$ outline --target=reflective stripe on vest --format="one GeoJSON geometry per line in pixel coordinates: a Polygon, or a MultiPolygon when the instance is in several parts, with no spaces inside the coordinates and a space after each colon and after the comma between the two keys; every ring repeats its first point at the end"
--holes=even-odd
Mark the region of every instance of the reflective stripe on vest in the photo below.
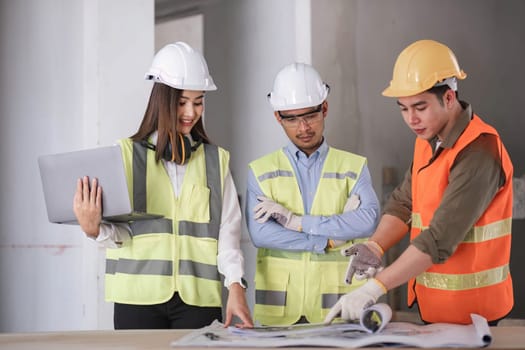
{"type": "Polygon", "coordinates": [[[426,272],[420,275],[416,279],[417,283],[422,285],[428,288],[457,291],[490,286],[505,281],[508,277],[510,271],[508,264],[506,265],[483,271],[475,273],[458,275],[426,272]]]}
{"type": "Polygon", "coordinates": [[[491,321],[504,317],[511,310],[513,303],[512,281],[509,270],[512,209],[512,178],[513,168],[509,157],[496,131],[475,115],[453,147],[444,149],[441,154],[430,162],[432,155],[432,148],[426,140],[416,139],[412,175],[412,188],[413,208],[411,234],[411,239],[417,237],[423,230],[427,229],[446,189],[448,176],[458,154],[482,134],[491,134],[497,137],[502,167],[506,177],[504,186],[500,188],[490,204],[445,263],[432,265],[427,271],[409,282],[408,295],[408,304],[412,304],[417,300],[422,319],[428,322],[445,322],[466,324],[471,323],[470,313],[477,313],[491,321]]]}
{"type": "MultiPolygon", "coordinates": [[[[254,318],[263,325],[287,325],[295,323],[303,314],[309,322],[322,322],[329,310],[341,296],[365,282],[356,282],[349,286],[343,282],[349,259],[341,255],[339,249],[330,250],[325,254],[318,254],[307,252],[295,252],[282,250],[259,248],[257,254],[254,318]]],[[[330,148],[322,170],[321,177],[314,197],[311,215],[332,215],[343,212],[344,206],[357,178],[366,162],[365,158],[346,152],[330,148]]],[[[283,151],[280,150],[252,162],[250,166],[265,196],[271,198],[297,214],[302,215],[304,211],[301,193],[291,164],[283,151]]]]}
{"type": "Polygon", "coordinates": [[[116,260],[110,260],[108,259],[106,263],[106,273],[111,274],[121,273],[130,274],[158,275],[169,276],[173,275],[172,261],[156,260],[151,259],[149,260],[142,260],[120,259],[118,261],[118,266],[116,260]]]}
{"type": "MultiPolygon", "coordinates": [[[[279,306],[284,307],[286,304],[286,299],[287,293],[280,291],[260,290],[256,290],[255,299],[256,304],[265,305],[279,306]]],[[[339,299],[341,297],[347,293],[340,293],[334,294],[328,293],[324,293],[321,297],[321,304],[322,308],[327,309],[331,308],[339,299]]]]}
{"type": "MultiPolygon", "coordinates": [[[[270,257],[287,259],[296,260],[302,260],[305,258],[303,252],[296,252],[283,250],[260,248],[259,249],[261,256],[265,256],[270,257]]],[[[330,254],[332,253],[324,254],[310,254],[309,261],[313,261],[334,262],[341,261],[348,262],[348,257],[344,256],[340,253],[340,247],[333,251],[338,253],[336,254],[330,254]]]]}
{"type": "Polygon", "coordinates": [[[217,269],[217,265],[204,264],[189,260],[179,260],[179,275],[185,275],[194,276],[200,278],[218,281],[220,281],[220,276],[217,269]]]}
{"type": "Polygon", "coordinates": [[[256,290],[255,299],[256,304],[270,305],[279,306],[285,306],[286,302],[286,295],[287,295],[286,291],[280,291],[260,290],[256,290]]]}
{"type": "MultiPolygon", "coordinates": [[[[257,177],[260,183],[266,180],[281,177],[290,177],[290,178],[294,177],[293,173],[292,171],[276,170],[278,171],[273,171],[265,173],[257,177]]],[[[322,174],[322,178],[326,178],[328,179],[332,178],[337,179],[344,179],[347,177],[353,179],[357,179],[357,174],[351,171],[344,173],[326,173],[322,174]]]]}
{"type": "MultiPolygon", "coordinates": [[[[464,290],[489,286],[503,282],[507,277],[510,271],[508,264],[498,267],[478,272],[466,274],[452,274],[425,272],[420,275],[415,279],[417,283],[429,288],[448,290],[464,290]]],[[[508,235],[511,229],[512,219],[508,218],[483,226],[478,226],[470,229],[462,243],[478,243],[488,241],[508,235]]],[[[412,218],[412,226],[421,230],[429,229],[425,226],[422,226],[421,215],[418,213],[413,213],[412,218]]]]}
{"type": "Polygon", "coordinates": [[[176,289],[186,304],[204,306],[221,306],[221,284],[216,262],[217,242],[222,210],[222,178],[226,176],[228,157],[226,152],[213,145],[204,144],[192,154],[192,161],[187,164],[186,173],[191,180],[185,178],[179,199],[175,202],[171,190],[171,183],[161,162],[154,162],[154,152],[148,156],[148,150],[137,142],[131,146],[125,139],[122,143],[123,149],[132,150],[131,173],[133,188],[132,197],[135,210],[148,211],[148,203],[155,205],[156,210],[162,209],[165,218],[159,219],[137,221],[130,223],[133,238],[119,249],[108,249],[106,264],[106,294],[109,301],[134,304],[154,304],[169,300],[176,289]],[[159,189],[170,191],[168,196],[160,194],[166,203],[150,202],[148,191],[152,183],[158,193],[159,189]],[[183,220],[175,221],[180,215],[180,205],[187,213],[186,217],[194,216],[199,221],[183,220]],[[196,197],[195,206],[207,205],[196,211],[191,209],[192,204],[187,202],[188,198],[196,197]],[[199,218],[197,212],[205,213],[208,219],[199,218]],[[187,191],[187,182],[196,184],[187,191]],[[139,246],[133,249],[133,243],[140,239],[139,246]],[[174,208],[172,203],[185,202],[174,208]],[[207,187],[197,187],[201,181],[207,187]],[[209,211],[202,212],[209,204],[209,211]],[[203,166],[205,172],[196,168],[203,166]]]}
{"type": "MultiPolygon", "coordinates": [[[[507,218],[482,226],[476,226],[470,229],[467,233],[462,243],[473,243],[486,241],[497,238],[507,235],[511,232],[512,222],[512,218],[507,218]]],[[[421,215],[418,213],[412,213],[412,227],[421,230],[428,229],[428,226],[423,226],[421,219],[421,215]]]]}
{"type": "Polygon", "coordinates": [[[258,182],[262,182],[269,179],[274,179],[280,177],[288,177],[293,178],[294,176],[292,171],[277,170],[275,171],[271,171],[258,176],[258,182]]]}
{"type": "Polygon", "coordinates": [[[172,226],[173,226],[171,219],[161,218],[156,219],[148,220],[142,220],[131,222],[130,225],[133,236],[138,236],[143,234],[158,233],[168,233],[172,234],[173,232],[172,226]]]}

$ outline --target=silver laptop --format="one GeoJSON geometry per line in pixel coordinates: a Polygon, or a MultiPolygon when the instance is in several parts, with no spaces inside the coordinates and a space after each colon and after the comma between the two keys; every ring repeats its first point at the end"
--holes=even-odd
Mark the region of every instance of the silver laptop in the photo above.
{"type": "Polygon", "coordinates": [[[125,222],[163,217],[158,215],[132,211],[120,146],[114,145],[71,152],[39,156],[38,161],[49,222],[55,223],[78,224],[73,211],[73,200],[77,184],[77,179],[87,175],[91,180],[96,177],[102,188],[102,200],[103,220],[111,222],[125,222]]]}

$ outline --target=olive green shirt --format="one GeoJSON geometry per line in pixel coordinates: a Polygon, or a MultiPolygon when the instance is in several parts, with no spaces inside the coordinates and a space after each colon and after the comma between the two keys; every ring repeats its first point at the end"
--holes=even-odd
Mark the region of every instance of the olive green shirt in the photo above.
{"type": "MultiPolygon", "coordinates": [[[[454,252],[457,246],[465,237],[470,228],[475,224],[493,199],[498,190],[505,183],[505,176],[502,166],[496,136],[487,134],[482,134],[459,153],[452,166],[448,180],[449,184],[445,190],[440,204],[435,212],[428,228],[424,230],[410,243],[421,251],[431,256],[433,263],[444,263],[454,252]]],[[[393,192],[385,206],[384,213],[396,216],[410,225],[412,208],[411,169],[408,169],[402,182],[393,192]]],[[[472,118],[472,110],[469,104],[461,102],[464,109],[448,136],[436,149],[437,137],[429,141],[434,151],[430,164],[437,159],[445,148],[454,148],[457,140],[465,129],[472,118]]]]}

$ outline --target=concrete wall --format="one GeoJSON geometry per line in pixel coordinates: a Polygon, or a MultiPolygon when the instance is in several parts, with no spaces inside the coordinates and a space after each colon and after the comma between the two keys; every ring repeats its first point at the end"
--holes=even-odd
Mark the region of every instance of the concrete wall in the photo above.
{"type": "Polygon", "coordinates": [[[36,0],[1,1],[0,6],[0,144],[0,280],[0,332],[111,328],[111,306],[103,301],[103,272],[104,251],[82,234],[76,226],[50,224],[47,220],[37,161],[38,155],[110,144],[134,131],[142,117],[149,87],[143,80],[143,73],[150,63],[153,52],[153,1],[139,0],[84,1],[80,0],[36,0]]]}
{"type": "Polygon", "coordinates": [[[203,53],[203,14],[197,14],[181,18],[170,19],[155,23],[155,52],[156,52],[166,45],[178,41],[183,41],[187,43],[195,49],[203,53]]]}
{"type": "MultiPolygon", "coordinates": [[[[305,22],[296,19],[296,11],[303,13],[303,6],[310,6],[308,1],[301,2],[275,0],[255,1],[232,0],[228,1],[215,1],[204,8],[204,22],[205,54],[215,81],[218,86],[218,91],[207,94],[206,101],[206,126],[212,141],[231,151],[231,169],[242,205],[244,201],[247,166],[248,162],[283,145],[287,139],[281,128],[276,122],[271,108],[266,98],[272,87],[275,74],[284,65],[297,59],[304,59],[309,54],[305,51],[305,46],[297,43],[295,26],[309,25],[309,21],[305,22]]],[[[244,230],[241,244],[245,255],[247,278],[249,284],[248,295],[250,306],[254,301],[253,278],[254,274],[255,252],[244,225],[244,230]]]]}

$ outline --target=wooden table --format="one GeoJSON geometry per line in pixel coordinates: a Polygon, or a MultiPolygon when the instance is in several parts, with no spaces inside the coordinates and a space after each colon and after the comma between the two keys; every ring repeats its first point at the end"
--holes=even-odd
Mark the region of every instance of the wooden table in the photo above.
{"type": "MultiPolygon", "coordinates": [[[[108,330],[106,331],[80,331],[37,333],[6,333],[0,334],[0,349],[19,350],[33,349],[44,350],[85,350],[89,349],[124,350],[132,349],[165,350],[176,349],[169,346],[171,342],[188,333],[190,330],[144,330],[114,331],[108,330]]],[[[525,349],[525,327],[492,327],[493,343],[487,348],[494,349],[525,349]]],[[[328,350],[334,350],[334,348],[324,348],[328,350]]]]}

